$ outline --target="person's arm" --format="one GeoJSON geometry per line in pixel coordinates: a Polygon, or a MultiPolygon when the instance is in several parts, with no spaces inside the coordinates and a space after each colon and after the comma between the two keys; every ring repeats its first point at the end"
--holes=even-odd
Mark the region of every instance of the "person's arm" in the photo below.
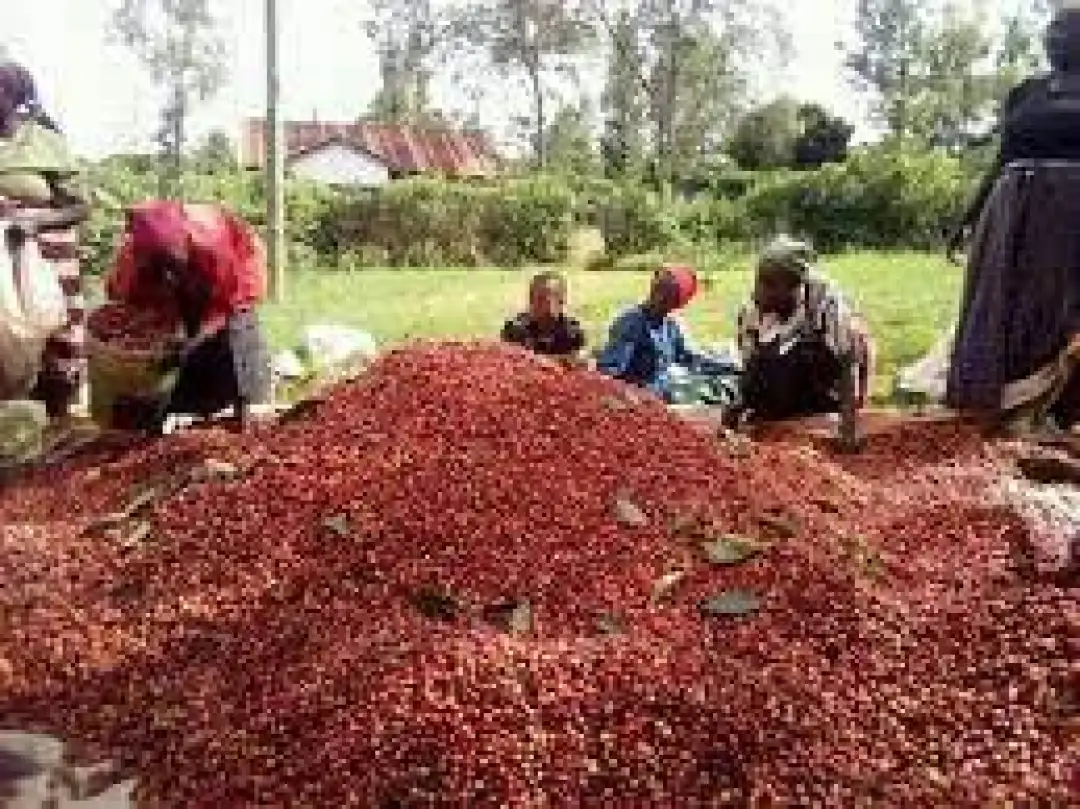
{"type": "Polygon", "coordinates": [[[571,357],[578,358],[582,353],[587,343],[585,332],[579,321],[570,317],[567,321],[567,342],[571,357]]]}
{"type": "Polygon", "coordinates": [[[623,378],[628,371],[635,355],[637,340],[636,319],[632,311],[621,315],[613,322],[610,328],[607,342],[597,357],[597,369],[603,373],[618,378],[623,378]]]}
{"type": "Polygon", "coordinates": [[[869,365],[871,358],[870,353],[869,336],[865,322],[850,306],[842,294],[832,289],[826,296],[822,304],[824,308],[822,315],[826,345],[838,357],[850,356],[855,364],[851,371],[855,376],[855,395],[857,407],[863,407],[867,401],[872,380],[869,365]]]}
{"type": "MultiPolygon", "coordinates": [[[[969,232],[979,220],[983,209],[1004,167],[1003,150],[1000,146],[993,162],[983,177],[974,195],[949,241],[949,249],[954,250],[961,248],[969,232]]],[[[1010,91],[1002,106],[995,129],[999,134],[1005,121],[1011,116],[1028,95],[1036,89],[1040,79],[1028,79],[1010,91]]]]}
{"type": "Polygon", "coordinates": [[[524,345],[526,341],[524,331],[521,326],[520,319],[516,317],[507,320],[503,326],[500,335],[501,340],[504,342],[517,345],[524,345]]]}

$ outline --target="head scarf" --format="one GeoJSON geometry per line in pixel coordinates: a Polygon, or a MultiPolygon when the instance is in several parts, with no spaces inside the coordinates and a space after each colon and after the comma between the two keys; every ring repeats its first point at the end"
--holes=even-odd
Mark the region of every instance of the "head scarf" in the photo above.
{"type": "Polygon", "coordinates": [[[1047,56],[1052,68],[1058,72],[1075,73],[1080,72],[1080,3],[1066,1],[1050,21],[1045,36],[1045,44],[1047,56]]]}
{"type": "Polygon", "coordinates": [[[129,221],[128,226],[132,248],[136,255],[143,256],[160,253],[176,256],[184,254],[190,243],[190,233],[187,218],[180,203],[166,200],[154,200],[134,206],[129,212],[129,221]]]}
{"type": "Polygon", "coordinates": [[[801,281],[805,281],[812,271],[817,258],[814,250],[808,243],[785,236],[779,236],[762,253],[758,262],[758,272],[777,270],[789,273],[801,281]]]}
{"type": "Polygon", "coordinates": [[[60,129],[53,119],[44,110],[39,99],[37,87],[32,75],[28,69],[19,63],[9,60],[0,61],[0,91],[12,101],[15,112],[25,115],[30,119],[49,129],[59,133],[60,129]]]}
{"type": "Polygon", "coordinates": [[[681,309],[688,305],[697,293],[698,287],[698,281],[696,273],[693,268],[685,265],[665,265],[660,268],[659,276],[671,284],[674,291],[673,303],[673,310],[681,309]]]}

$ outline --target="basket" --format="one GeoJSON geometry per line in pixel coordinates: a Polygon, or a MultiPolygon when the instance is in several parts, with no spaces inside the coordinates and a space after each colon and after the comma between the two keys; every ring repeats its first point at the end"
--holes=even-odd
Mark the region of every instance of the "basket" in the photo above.
{"type": "Polygon", "coordinates": [[[167,392],[175,380],[176,372],[162,369],[164,351],[122,349],[87,335],[88,370],[90,393],[89,407],[91,418],[102,427],[113,427],[114,402],[123,397],[140,398],[156,398],[167,392]]]}

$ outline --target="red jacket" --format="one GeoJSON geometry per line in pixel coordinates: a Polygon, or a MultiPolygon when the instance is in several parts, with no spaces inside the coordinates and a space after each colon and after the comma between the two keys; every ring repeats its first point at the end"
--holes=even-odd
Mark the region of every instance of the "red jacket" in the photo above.
{"type": "Polygon", "coordinates": [[[252,227],[235,214],[216,204],[186,205],[170,201],[154,200],[135,205],[129,213],[129,225],[105,285],[108,298],[136,306],[173,312],[176,306],[161,285],[139,272],[138,251],[164,249],[182,242],[188,249],[187,270],[200,275],[209,285],[211,291],[209,303],[203,318],[202,330],[219,329],[238,308],[255,305],[265,299],[267,288],[266,248],[252,227]]]}

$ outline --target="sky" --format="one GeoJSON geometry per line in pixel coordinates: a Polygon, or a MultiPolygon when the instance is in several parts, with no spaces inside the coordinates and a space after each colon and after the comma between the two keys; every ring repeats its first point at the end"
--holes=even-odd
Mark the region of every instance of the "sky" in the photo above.
{"type": "MultiPolygon", "coordinates": [[[[45,107],[62,123],[77,151],[89,156],[146,149],[157,126],[161,97],[125,49],[107,42],[106,23],[115,0],[5,0],[4,24],[0,34],[0,45],[34,72],[45,107]]],[[[380,86],[374,48],[361,29],[364,0],[279,0],[283,31],[281,73],[283,110],[289,119],[353,120],[363,111],[380,86]]],[[[798,43],[785,72],[769,79],[761,90],[763,100],[781,90],[801,98],[817,101],[839,113],[857,118],[859,109],[845,82],[836,42],[845,34],[854,0],[786,0],[785,17],[798,43]]],[[[230,51],[230,81],[217,97],[195,109],[192,121],[193,136],[220,127],[235,136],[244,117],[264,115],[265,91],[263,0],[222,0],[217,4],[230,51]]],[[[478,110],[484,123],[500,138],[505,134],[509,94],[496,95],[478,110]]],[[[463,99],[448,76],[435,88],[437,103],[461,104],[463,99]]]]}

